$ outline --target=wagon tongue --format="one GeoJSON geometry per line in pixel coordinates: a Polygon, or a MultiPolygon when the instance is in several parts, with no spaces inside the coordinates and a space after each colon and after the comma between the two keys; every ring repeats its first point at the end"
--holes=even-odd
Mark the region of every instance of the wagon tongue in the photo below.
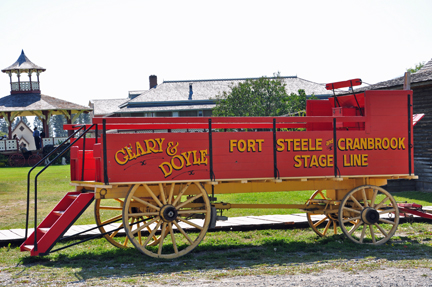
{"type": "Polygon", "coordinates": [[[413,117],[413,125],[414,127],[417,123],[419,121],[423,118],[425,114],[414,114],[413,117]]]}

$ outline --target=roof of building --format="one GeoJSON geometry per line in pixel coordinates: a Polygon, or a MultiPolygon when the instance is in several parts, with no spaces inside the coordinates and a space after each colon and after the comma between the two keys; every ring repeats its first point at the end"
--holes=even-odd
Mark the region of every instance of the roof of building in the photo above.
{"type": "Polygon", "coordinates": [[[73,113],[79,111],[89,111],[93,109],[80,105],[56,98],[45,95],[34,93],[30,94],[18,94],[10,95],[0,98],[0,112],[22,112],[20,116],[33,115],[30,111],[56,110],[56,111],[63,110],[71,110],[73,113]]]}
{"type": "MultiPolygon", "coordinates": [[[[152,89],[143,91],[140,95],[128,101],[128,103],[162,101],[176,101],[187,100],[189,95],[189,85],[192,84],[192,90],[193,92],[192,99],[196,100],[211,99],[215,99],[217,95],[230,90],[230,87],[234,86],[249,79],[254,80],[260,78],[243,78],[241,79],[224,79],[202,80],[164,81],[163,83],[152,89]]],[[[286,86],[286,90],[288,94],[293,93],[297,93],[299,89],[305,90],[306,94],[330,94],[325,88],[325,85],[316,83],[293,76],[294,77],[281,77],[286,86]]]]}
{"type": "Polygon", "coordinates": [[[91,99],[90,104],[93,108],[93,112],[95,116],[102,115],[104,115],[112,113],[118,110],[120,105],[128,101],[127,97],[122,99],[98,99],[92,100],[91,99]]]}
{"type": "MultiPolygon", "coordinates": [[[[166,81],[149,90],[135,91],[130,91],[129,95],[133,98],[120,100],[93,100],[94,104],[94,115],[105,115],[111,113],[138,112],[173,111],[196,109],[210,109],[216,106],[214,102],[218,95],[222,95],[223,92],[229,92],[231,87],[247,80],[254,80],[260,78],[240,78],[236,79],[189,80],[173,81],[166,81]],[[192,100],[189,100],[190,90],[190,84],[192,89],[192,100]],[[111,109],[117,104],[117,109],[113,110],[111,109]],[[107,110],[107,114],[102,112],[107,110]]],[[[286,90],[288,94],[297,93],[299,89],[304,89],[307,95],[315,94],[316,95],[330,95],[331,93],[325,89],[325,85],[313,82],[293,76],[289,77],[281,77],[286,86],[286,90]]]]}
{"type": "MultiPolygon", "coordinates": [[[[432,59],[426,63],[421,69],[411,75],[411,87],[427,82],[432,81],[432,59]]],[[[357,92],[368,90],[387,89],[393,89],[400,88],[404,83],[404,75],[393,79],[377,83],[372,85],[361,87],[354,90],[357,92]]],[[[345,94],[348,92],[344,91],[337,94],[345,94]]]]}
{"type": "Polygon", "coordinates": [[[20,70],[21,72],[23,71],[27,71],[31,70],[36,71],[45,71],[46,69],[39,66],[30,61],[24,53],[23,49],[21,53],[21,54],[15,63],[8,67],[4,69],[2,69],[2,72],[12,71],[12,72],[20,70]]]}

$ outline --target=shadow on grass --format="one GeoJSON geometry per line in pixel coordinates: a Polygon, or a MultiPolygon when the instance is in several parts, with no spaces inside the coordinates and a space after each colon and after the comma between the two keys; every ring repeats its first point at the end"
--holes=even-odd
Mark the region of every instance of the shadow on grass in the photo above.
{"type": "Polygon", "coordinates": [[[418,243],[417,241],[398,237],[384,245],[362,245],[353,243],[343,235],[335,235],[323,238],[310,236],[309,241],[267,237],[262,239],[260,243],[252,245],[245,243],[226,244],[220,243],[213,245],[209,243],[199,245],[190,253],[180,258],[169,260],[157,259],[145,256],[134,249],[120,249],[108,246],[101,246],[97,248],[87,247],[67,253],[55,253],[45,257],[23,257],[20,262],[27,267],[38,265],[52,268],[79,269],[74,275],[78,280],[86,280],[94,278],[112,277],[151,276],[176,272],[198,272],[222,269],[253,268],[258,266],[279,265],[291,265],[311,264],[320,261],[340,260],[344,261],[371,257],[389,260],[398,260],[410,257],[427,258],[432,257],[432,246],[418,243]]]}

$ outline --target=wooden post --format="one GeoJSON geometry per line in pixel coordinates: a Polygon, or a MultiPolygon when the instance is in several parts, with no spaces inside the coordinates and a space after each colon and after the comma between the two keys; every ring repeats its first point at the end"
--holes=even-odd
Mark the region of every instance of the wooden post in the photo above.
{"type": "MultiPolygon", "coordinates": [[[[72,115],[70,110],[68,111],[67,111],[69,115],[69,118],[67,118],[67,124],[72,124],[72,115]]],[[[74,131],[72,130],[68,130],[68,137],[72,135],[74,131]]]]}
{"type": "Polygon", "coordinates": [[[410,90],[411,88],[410,89],[411,76],[410,72],[405,72],[404,79],[403,90],[410,90]]]}
{"type": "Polygon", "coordinates": [[[12,127],[11,116],[11,112],[7,112],[8,122],[9,122],[8,129],[8,138],[11,139],[12,139],[12,127]]]}
{"type": "Polygon", "coordinates": [[[45,135],[46,137],[50,137],[48,121],[48,111],[42,111],[43,114],[45,118],[43,119],[42,120],[43,125],[43,129],[45,133],[45,135]]]}

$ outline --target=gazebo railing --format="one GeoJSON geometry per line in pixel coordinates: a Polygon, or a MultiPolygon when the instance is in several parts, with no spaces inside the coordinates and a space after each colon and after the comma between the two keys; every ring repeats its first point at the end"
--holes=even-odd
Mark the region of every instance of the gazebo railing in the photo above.
{"type": "Polygon", "coordinates": [[[13,82],[11,83],[11,87],[12,91],[34,91],[39,90],[39,83],[36,81],[31,81],[33,82],[27,81],[23,81],[19,82],[13,82]]]}

